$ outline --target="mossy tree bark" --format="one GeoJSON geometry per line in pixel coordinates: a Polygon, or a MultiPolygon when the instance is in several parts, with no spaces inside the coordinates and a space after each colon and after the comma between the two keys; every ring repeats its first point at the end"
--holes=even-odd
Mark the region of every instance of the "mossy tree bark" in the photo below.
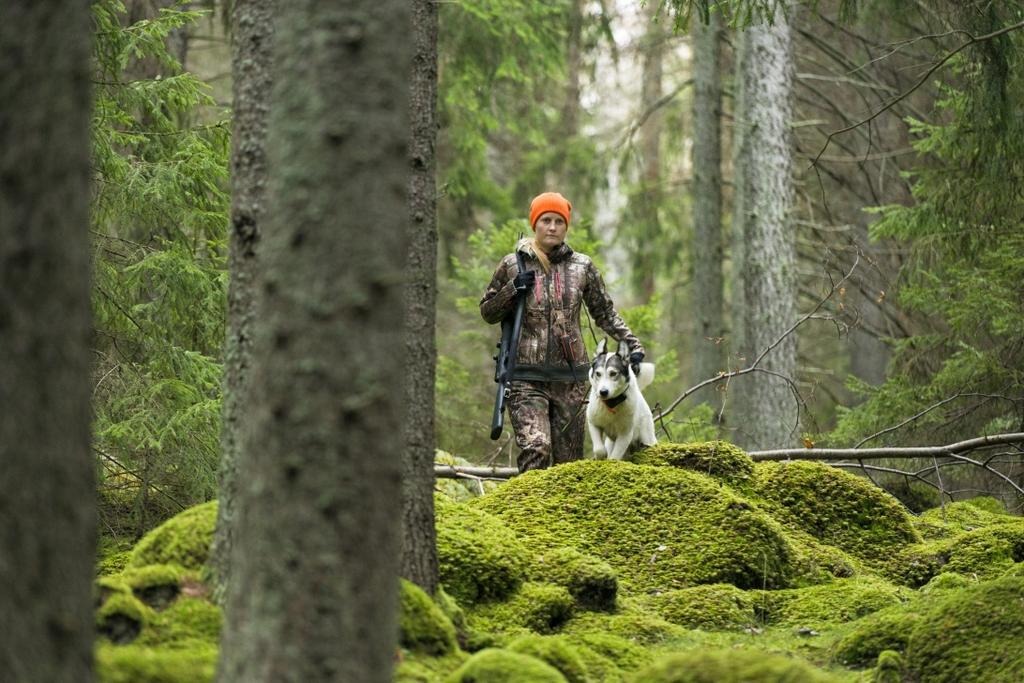
{"type": "MultiPolygon", "coordinates": [[[[743,102],[739,117],[743,126],[736,172],[742,176],[742,229],[743,259],[738,265],[742,269],[744,308],[741,322],[745,343],[750,355],[757,355],[769,347],[796,321],[795,237],[790,215],[793,193],[791,132],[793,67],[789,19],[780,12],[772,25],[754,25],[742,31],[743,48],[739,70],[742,80],[743,102]]],[[[797,412],[789,384],[777,375],[794,378],[796,362],[796,335],[790,335],[765,357],[759,367],[774,374],[758,373],[744,384],[746,414],[739,435],[739,444],[760,449],[780,447],[792,443],[797,412]]],[[[754,359],[750,356],[741,366],[749,365],[754,359]]]]}
{"type": "Polygon", "coordinates": [[[4,681],[74,683],[92,681],[94,618],[92,600],[96,526],[94,464],[90,448],[90,263],[88,239],[89,213],[90,18],[88,3],[60,0],[53,2],[7,3],[0,26],[0,407],[0,673],[4,681]]]}
{"type": "MultiPolygon", "coordinates": [[[[721,141],[722,88],[721,83],[721,16],[716,12],[711,12],[709,25],[695,20],[693,30],[694,90],[693,113],[693,207],[694,241],[691,251],[693,260],[692,315],[696,322],[693,341],[694,361],[692,385],[713,377],[726,368],[722,341],[724,337],[722,204],[721,141]]],[[[697,393],[696,401],[709,403],[717,409],[721,403],[716,390],[710,389],[697,393]]]]}
{"type": "Polygon", "coordinates": [[[403,470],[402,575],[432,595],[436,592],[439,580],[434,509],[434,461],[435,439],[434,406],[436,346],[435,335],[437,241],[435,159],[437,124],[437,50],[438,16],[437,5],[431,0],[412,0],[414,55],[410,86],[410,172],[408,194],[411,228],[407,271],[409,279],[406,290],[406,400],[408,415],[405,429],[406,447],[403,470]]]}
{"type": "Polygon", "coordinates": [[[266,135],[269,100],[272,84],[272,55],[274,0],[235,0],[232,10],[232,65],[234,94],[231,166],[232,197],[229,251],[229,281],[224,371],[222,451],[219,476],[218,515],[210,561],[216,600],[223,604],[226,583],[230,578],[230,554],[236,510],[238,433],[242,416],[248,405],[246,392],[251,366],[255,285],[260,234],[266,212],[265,195],[267,174],[266,135]]]}
{"type": "Polygon", "coordinates": [[[362,0],[347,3],[298,0],[279,4],[274,33],[274,76],[267,135],[267,217],[261,239],[247,410],[242,414],[238,455],[238,501],[219,675],[220,681],[390,681],[396,641],[402,453],[404,445],[404,291],[407,256],[408,121],[411,17],[406,0],[362,0]]]}

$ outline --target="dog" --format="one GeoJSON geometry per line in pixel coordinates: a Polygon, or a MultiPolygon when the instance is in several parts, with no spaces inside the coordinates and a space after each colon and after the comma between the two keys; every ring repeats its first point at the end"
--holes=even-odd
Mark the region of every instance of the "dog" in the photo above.
{"type": "Polygon", "coordinates": [[[590,390],[587,409],[588,428],[593,444],[594,459],[622,460],[634,452],[657,443],[652,412],[641,392],[653,381],[655,365],[651,363],[639,363],[639,376],[635,375],[628,359],[628,349],[620,341],[614,354],[607,351],[607,339],[602,339],[597,348],[589,372],[590,390]]]}

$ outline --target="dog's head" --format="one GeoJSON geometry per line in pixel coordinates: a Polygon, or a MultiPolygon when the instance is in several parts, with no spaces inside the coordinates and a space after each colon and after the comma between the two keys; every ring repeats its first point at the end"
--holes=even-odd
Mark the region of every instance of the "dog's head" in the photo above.
{"type": "Polygon", "coordinates": [[[601,399],[611,399],[620,395],[626,390],[631,379],[632,374],[628,360],[628,349],[620,341],[615,352],[610,354],[607,349],[607,339],[602,339],[599,343],[594,356],[589,373],[589,379],[594,391],[601,399]]]}

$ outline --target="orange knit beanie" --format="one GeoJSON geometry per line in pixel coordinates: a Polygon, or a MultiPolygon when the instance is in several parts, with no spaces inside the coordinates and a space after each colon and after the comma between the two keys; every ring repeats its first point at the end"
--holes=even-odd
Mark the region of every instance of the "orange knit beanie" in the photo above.
{"type": "Polygon", "coordinates": [[[530,225],[535,231],[535,223],[541,215],[547,212],[553,212],[562,216],[565,220],[567,225],[570,223],[571,211],[571,205],[569,201],[559,193],[555,192],[546,192],[539,195],[532,200],[530,207],[530,225]]]}

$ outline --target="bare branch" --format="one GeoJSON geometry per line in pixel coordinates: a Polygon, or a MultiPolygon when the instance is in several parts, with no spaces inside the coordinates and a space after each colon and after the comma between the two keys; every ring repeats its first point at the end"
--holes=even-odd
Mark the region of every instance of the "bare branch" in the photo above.
{"type": "Polygon", "coordinates": [[[816,166],[822,155],[827,149],[832,139],[838,135],[848,132],[872,121],[906,98],[918,89],[940,68],[955,56],[971,45],[987,40],[992,39],[1019,29],[1024,28],[1024,20],[985,35],[971,38],[953,50],[949,52],[929,68],[921,78],[907,90],[892,98],[884,105],[866,118],[842,129],[837,130],[830,133],[821,149],[812,162],[811,167],[816,166]]]}

